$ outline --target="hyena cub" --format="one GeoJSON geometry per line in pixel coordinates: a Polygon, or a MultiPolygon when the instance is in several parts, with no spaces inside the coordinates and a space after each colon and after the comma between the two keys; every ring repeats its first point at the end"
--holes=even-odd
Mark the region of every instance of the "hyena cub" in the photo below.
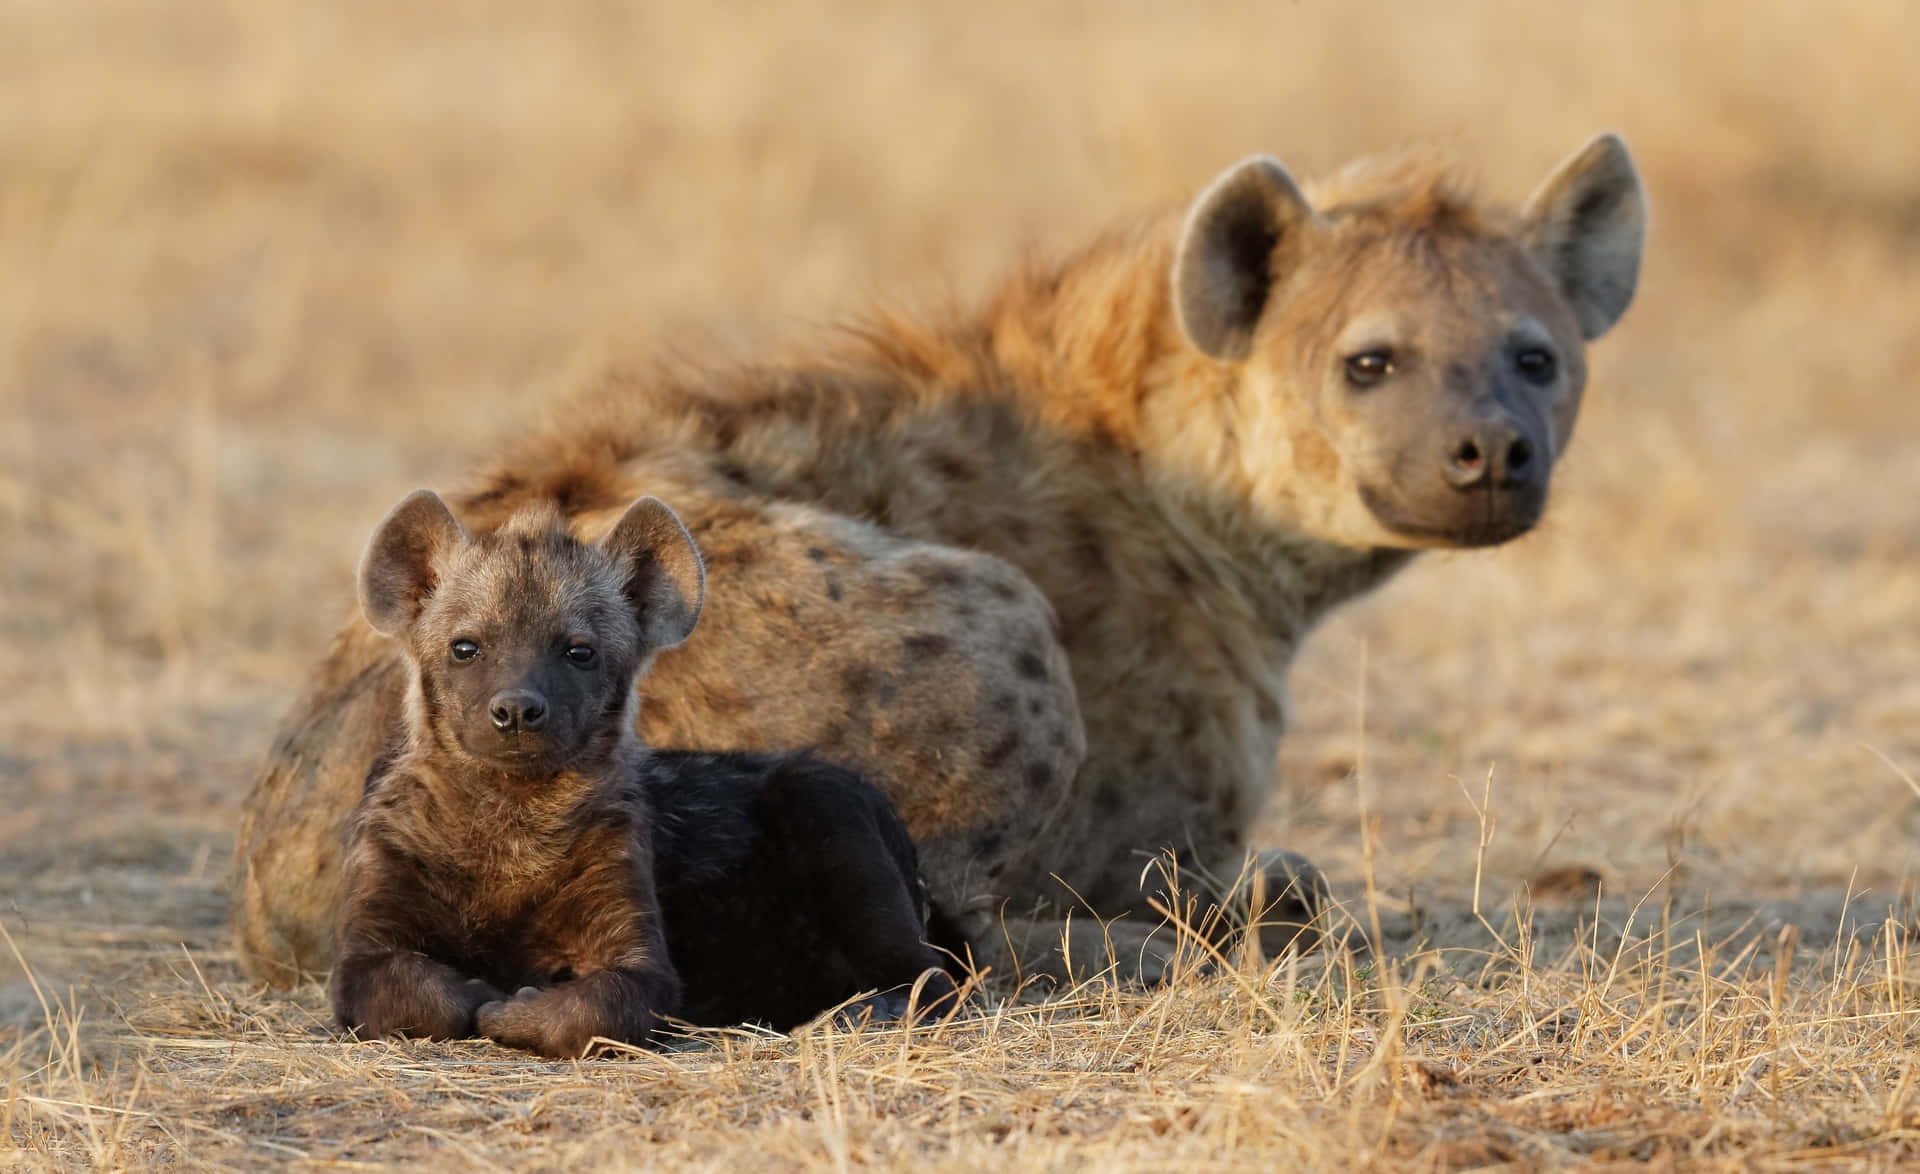
{"type": "MultiPolygon", "coordinates": [[[[858,776],[802,755],[653,753],[634,734],[635,682],[657,652],[691,633],[704,599],[704,574],[693,542],[670,509],[650,497],[633,504],[599,543],[578,542],[550,509],[525,510],[488,535],[471,535],[434,493],[411,494],[381,523],[360,563],[359,599],[370,626],[400,643],[412,667],[404,729],[372,771],[349,823],[329,994],[339,1024],[362,1034],[458,1038],[475,1034],[550,1056],[579,1056],[595,1036],[643,1044],[667,1015],[709,1024],[759,1020],[784,1029],[864,990],[898,991],[929,970],[921,1005],[944,1008],[956,993],[925,933],[913,847],[886,798],[858,776]]],[[[902,1006],[895,994],[874,1004],[884,1014],[902,1006]]]]}

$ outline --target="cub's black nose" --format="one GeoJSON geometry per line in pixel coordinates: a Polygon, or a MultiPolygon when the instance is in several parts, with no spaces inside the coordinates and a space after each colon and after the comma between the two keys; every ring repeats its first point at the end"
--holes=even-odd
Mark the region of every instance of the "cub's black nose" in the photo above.
{"type": "Polygon", "coordinates": [[[495,695],[489,703],[489,712],[496,729],[503,733],[534,732],[542,728],[548,712],[544,698],[532,690],[516,689],[503,691],[495,695]]]}

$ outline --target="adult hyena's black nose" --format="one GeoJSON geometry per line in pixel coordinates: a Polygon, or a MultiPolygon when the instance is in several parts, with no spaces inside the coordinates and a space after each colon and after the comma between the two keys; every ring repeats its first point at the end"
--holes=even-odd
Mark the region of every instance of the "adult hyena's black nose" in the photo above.
{"type": "Polygon", "coordinates": [[[538,731],[544,726],[548,712],[545,699],[533,690],[515,689],[499,692],[489,702],[489,713],[495,728],[503,733],[530,732],[538,731]]]}
{"type": "Polygon", "coordinates": [[[1468,490],[1490,485],[1502,489],[1524,488],[1535,480],[1538,465],[1533,441],[1515,425],[1505,422],[1479,425],[1454,438],[1444,453],[1443,472],[1448,482],[1457,489],[1468,490]]]}

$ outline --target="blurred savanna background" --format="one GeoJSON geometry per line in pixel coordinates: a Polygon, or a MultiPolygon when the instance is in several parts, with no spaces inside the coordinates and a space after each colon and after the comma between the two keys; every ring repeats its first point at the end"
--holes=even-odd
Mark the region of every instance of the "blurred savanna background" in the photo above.
{"type": "Polygon", "coordinates": [[[1920,1067],[1902,931],[1920,829],[1920,13],[1909,3],[1452,3],[709,4],[0,0],[0,918],[18,951],[0,951],[0,1162],[246,1165],[270,1159],[523,1165],[1001,1168],[1271,1168],[1276,1161],[1423,1167],[1632,1158],[1898,1161],[1919,1134],[1906,1098],[1920,1067]],[[1594,353],[1585,413],[1542,530],[1502,550],[1432,556],[1319,631],[1292,675],[1295,716],[1265,840],[1315,857],[1362,928],[1389,940],[1287,973],[1289,998],[1213,973],[1159,992],[1092,991],[913,1046],[897,1033],[730,1040],[717,1052],[552,1067],[472,1045],[350,1048],[327,1036],[316,991],[269,998],[242,980],[224,936],[224,882],[238,809],[276,721],[351,603],[352,560],[381,512],[416,485],[449,486],[518,421],[608,368],[663,352],[734,357],[794,346],[874,304],[934,310],[975,300],[1024,255],[1065,252],[1113,221],[1183,199],[1240,156],[1264,150],[1307,176],[1364,153],[1436,145],[1462,158],[1486,193],[1513,202],[1600,129],[1624,133],[1649,185],[1654,219],[1638,301],[1594,353]],[[1501,975],[1420,955],[1429,939],[1505,958],[1501,975]],[[1693,953],[1610,951],[1660,921],[1693,953]]]}

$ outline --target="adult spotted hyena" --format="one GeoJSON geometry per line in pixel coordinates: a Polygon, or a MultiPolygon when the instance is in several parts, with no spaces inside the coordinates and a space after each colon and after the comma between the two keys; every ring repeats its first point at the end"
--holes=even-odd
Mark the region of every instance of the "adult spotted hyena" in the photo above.
{"type": "MultiPolygon", "coordinates": [[[[1287,666],[1306,633],[1330,608],[1384,581],[1422,548],[1494,545],[1525,533],[1540,518],[1587,381],[1583,347],[1619,319],[1635,291],[1644,227],[1644,194],[1624,144],[1604,135],[1565,162],[1517,212],[1480,202],[1432,162],[1363,162],[1303,190],[1276,161],[1252,157],[1223,174],[1185,210],[1106,235],[1064,263],[1032,266],[1007,281],[979,312],[929,326],[884,317],[789,361],[616,378],[560,411],[453,503],[467,525],[486,531],[528,500],[552,500],[589,536],[604,530],[635,495],[655,493],[680,512],[716,572],[701,634],[659,660],[638,725],[654,745],[718,748],[811,745],[882,780],[916,838],[936,904],[994,956],[1004,913],[1028,934],[1080,899],[1105,916],[1140,909],[1143,855],[1170,846],[1191,864],[1232,874],[1273,776],[1287,666]]],[[[401,706],[399,659],[349,624],[285,725],[247,807],[238,847],[235,916],[240,953],[254,973],[275,980],[323,969],[340,825],[401,706]]]]}

